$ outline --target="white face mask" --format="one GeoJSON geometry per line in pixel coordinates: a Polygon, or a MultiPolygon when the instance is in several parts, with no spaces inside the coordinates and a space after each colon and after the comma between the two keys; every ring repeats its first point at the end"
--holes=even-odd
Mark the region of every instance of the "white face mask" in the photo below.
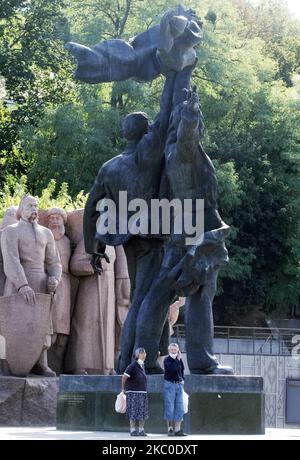
{"type": "Polygon", "coordinates": [[[143,360],[139,359],[137,360],[138,364],[142,365],[144,362],[143,360]]]}
{"type": "Polygon", "coordinates": [[[171,353],[169,354],[171,358],[176,359],[177,357],[177,353],[171,353]]]}

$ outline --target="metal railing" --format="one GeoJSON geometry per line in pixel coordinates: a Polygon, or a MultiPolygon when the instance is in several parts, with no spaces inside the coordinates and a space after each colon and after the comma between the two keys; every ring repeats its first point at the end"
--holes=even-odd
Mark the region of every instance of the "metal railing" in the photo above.
{"type": "MultiPolygon", "coordinates": [[[[230,354],[265,355],[290,356],[298,343],[300,342],[300,329],[282,329],[274,328],[252,327],[220,326],[215,326],[214,331],[214,345],[215,353],[230,354]]],[[[173,326],[174,333],[172,337],[179,343],[183,352],[185,351],[185,329],[184,324],[177,324],[173,326]]]]}

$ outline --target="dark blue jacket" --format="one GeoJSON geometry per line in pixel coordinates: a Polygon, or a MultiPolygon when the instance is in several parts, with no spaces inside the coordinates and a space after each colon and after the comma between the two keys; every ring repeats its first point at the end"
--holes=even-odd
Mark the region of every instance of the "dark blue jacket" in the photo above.
{"type": "Polygon", "coordinates": [[[129,377],[126,382],[124,387],[125,391],[142,391],[146,392],[147,390],[147,378],[145,372],[144,366],[140,366],[137,361],[135,361],[127,367],[124,373],[126,375],[129,377]]]}
{"type": "Polygon", "coordinates": [[[180,382],[184,380],[184,365],[182,359],[174,358],[176,359],[174,359],[169,356],[167,356],[164,360],[164,366],[165,372],[164,376],[165,380],[166,380],[174,382],[180,382]]]}

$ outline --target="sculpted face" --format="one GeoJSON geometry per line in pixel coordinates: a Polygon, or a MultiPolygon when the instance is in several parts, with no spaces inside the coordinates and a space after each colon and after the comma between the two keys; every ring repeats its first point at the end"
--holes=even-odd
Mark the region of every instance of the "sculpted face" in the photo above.
{"type": "Polygon", "coordinates": [[[17,207],[13,206],[9,208],[8,208],[4,215],[2,223],[2,228],[4,228],[17,222],[17,215],[16,217],[17,211],[17,207]]]}
{"type": "Polygon", "coordinates": [[[33,197],[29,197],[24,199],[21,205],[20,214],[21,212],[21,217],[31,223],[32,223],[37,220],[38,216],[38,201],[33,197]]]}
{"type": "Polygon", "coordinates": [[[59,214],[52,214],[48,216],[48,227],[52,232],[56,241],[60,239],[64,236],[65,232],[64,220],[62,216],[59,214]]]}

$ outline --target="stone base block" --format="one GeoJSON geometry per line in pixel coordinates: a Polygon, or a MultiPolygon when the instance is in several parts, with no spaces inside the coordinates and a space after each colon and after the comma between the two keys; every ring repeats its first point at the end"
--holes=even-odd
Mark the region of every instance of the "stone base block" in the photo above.
{"type": "Polygon", "coordinates": [[[56,422],[56,413],[58,386],[58,378],[49,378],[29,377],[25,378],[11,377],[0,377],[0,426],[55,426],[56,422]]]}
{"type": "MultiPolygon", "coordinates": [[[[207,375],[186,375],[185,390],[190,396],[189,401],[189,412],[184,417],[184,430],[191,434],[264,434],[265,430],[264,417],[264,404],[263,381],[261,377],[207,375]]],[[[114,431],[128,431],[128,421],[125,415],[116,413],[114,409],[116,397],[121,387],[121,376],[70,376],[64,375],[60,376],[57,412],[57,429],[69,430],[114,431]]],[[[148,379],[148,391],[150,416],[145,425],[146,431],[154,433],[166,433],[166,424],[163,418],[163,375],[150,375],[148,379]]]]}

